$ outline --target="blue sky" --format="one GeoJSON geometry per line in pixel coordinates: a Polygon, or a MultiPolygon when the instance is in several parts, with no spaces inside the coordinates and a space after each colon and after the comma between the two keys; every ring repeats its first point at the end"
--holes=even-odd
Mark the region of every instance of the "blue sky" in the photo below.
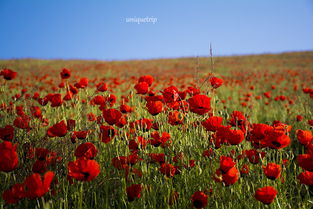
{"type": "Polygon", "coordinates": [[[31,0],[27,1],[19,0],[0,0],[0,24],[1,28],[0,43],[0,59],[18,58],[71,59],[88,59],[111,60],[142,59],[193,56],[209,56],[209,44],[212,43],[214,55],[231,55],[265,53],[275,53],[289,51],[313,50],[313,0],[182,0],[160,0],[156,1],[136,0],[129,1],[125,0],[62,0],[31,0]],[[126,18],[130,17],[145,18],[143,17],[158,18],[156,23],[143,23],[139,24],[126,22],[126,18]]]}

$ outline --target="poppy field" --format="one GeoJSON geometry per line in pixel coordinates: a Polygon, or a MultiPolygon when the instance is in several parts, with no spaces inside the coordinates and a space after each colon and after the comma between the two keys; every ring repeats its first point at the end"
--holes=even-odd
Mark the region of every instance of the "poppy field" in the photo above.
{"type": "Polygon", "coordinates": [[[47,60],[22,59],[18,60],[0,60],[0,201],[0,208],[120,208],[283,208],[313,208],[313,51],[276,54],[224,57],[214,57],[144,60],[117,61],[47,60]]]}

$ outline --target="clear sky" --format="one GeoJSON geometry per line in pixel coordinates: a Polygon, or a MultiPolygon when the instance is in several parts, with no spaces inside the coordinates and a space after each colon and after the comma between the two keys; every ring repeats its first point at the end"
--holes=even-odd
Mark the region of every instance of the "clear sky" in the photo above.
{"type": "Polygon", "coordinates": [[[90,59],[113,60],[160,58],[190,56],[209,56],[209,44],[212,43],[214,55],[231,55],[263,53],[274,53],[288,51],[313,50],[313,0],[149,0],[28,0],[0,0],[0,59],[14,58],[77,59],[90,59]],[[143,23],[127,22],[126,18],[157,18],[156,23],[149,22],[143,23]]]}

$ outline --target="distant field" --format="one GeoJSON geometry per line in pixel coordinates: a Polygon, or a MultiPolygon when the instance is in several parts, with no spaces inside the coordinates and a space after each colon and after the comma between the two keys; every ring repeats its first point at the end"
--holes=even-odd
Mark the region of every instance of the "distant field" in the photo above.
{"type": "Polygon", "coordinates": [[[20,59],[12,60],[0,60],[0,180],[0,191],[3,195],[0,199],[0,208],[193,208],[313,208],[313,51],[275,54],[223,57],[213,57],[213,64],[210,57],[119,61],[53,60],[20,59]]]}

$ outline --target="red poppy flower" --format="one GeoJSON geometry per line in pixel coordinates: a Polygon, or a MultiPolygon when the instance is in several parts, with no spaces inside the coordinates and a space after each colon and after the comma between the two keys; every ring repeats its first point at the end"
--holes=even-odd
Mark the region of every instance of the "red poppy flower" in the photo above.
{"type": "Polygon", "coordinates": [[[296,177],[300,180],[301,185],[302,184],[304,184],[309,186],[313,186],[313,172],[307,171],[305,171],[301,173],[296,177]]]}
{"type": "Polygon", "coordinates": [[[11,142],[7,141],[2,141],[4,142],[0,143],[0,151],[1,155],[0,162],[0,171],[7,172],[8,172],[12,171],[16,169],[18,165],[18,155],[16,151],[16,145],[13,145],[11,142]]]}
{"type": "Polygon", "coordinates": [[[154,139],[149,141],[151,145],[155,146],[156,147],[160,146],[160,144],[163,148],[164,147],[168,145],[168,142],[170,138],[170,134],[166,132],[163,132],[161,137],[157,131],[156,131],[152,133],[151,132],[151,137],[154,139]]]}
{"type": "Polygon", "coordinates": [[[31,108],[30,108],[32,116],[34,116],[36,118],[42,118],[42,113],[40,107],[36,106],[31,106],[31,108]]]}
{"type": "Polygon", "coordinates": [[[9,189],[3,192],[2,197],[4,201],[5,199],[6,204],[14,204],[21,200],[21,199],[25,198],[24,184],[15,184],[9,189]]]}
{"type": "Polygon", "coordinates": [[[296,118],[297,122],[299,122],[303,120],[303,116],[301,115],[297,115],[296,118]]]}
{"type": "Polygon", "coordinates": [[[236,167],[233,167],[231,168],[225,173],[222,172],[222,178],[223,182],[225,185],[226,186],[232,185],[234,184],[238,181],[239,177],[239,172],[236,167]]]}
{"type": "Polygon", "coordinates": [[[51,107],[54,107],[61,106],[63,102],[62,97],[62,95],[58,93],[56,94],[52,94],[54,95],[50,97],[51,107]]]}
{"type": "Polygon", "coordinates": [[[224,82],[223,79],[216,77],[211,77],[210,80],[211,86],[216,89],[217,88],[219,88],[223,83],[224,82]]]}
{"type": "Polygon", "coordinates": [[[15,72],[10,69],[3,69],[0,73],[1,77],[2,75],[4,79],[7,80],[12,80],[17,76],[17,72],[15,72]]]}
{"type": "Polygon", "coordinates": [[[114,138],[117,132],[112,126],[102,126],[104,125],[100,126],[100,137],[102,141],[103,142],[107,144],[108,143],[114,138]]]}
{"type": "Polygon", "coordinates": [[[250,133],[250,140],[252,144],[255,148],[263,148],[267,146],[265,139],[267,135],[267,132],[271,131],[273,128],[272,126],[265,124],[252,124],[252,127],[250,133]]]}
{"type": "Polygon", "coordinates": [[[109,105],[111,107],[115,104],[117,99],[115,95],[111,94],[107,97],[106,96],[106,101],[109,105]]]}
{"type": "Polygon", "coordinates": [[[122,116],[122,114],[119,110],[113,109],[107,109],[103,111],[103,116],[105,120],[109,125],[113,125],[117,123],[122,116]]]}
{"type": "Polygon", "coordinates": [[[138,83],[142,82],[146,82],[149,86],[151,86],[154,80],[154,78],[150,75],[144,75],[146,76],[141,76],[138,81],[138,83]]]}
{"type": "Polygon", "coordinates": [[[204,192],[198,191],[194,193],[191,198],[192,204],[193,207],[196,208],[203,208],[207,206],[208,201],[208,197],[204,192]]]}
{"type": "Polygon", "coordinates": [[[74,131],[73,134],[75,137],[75,138],[82,139],[86,139],[87,135],[88,135],[88,131],[74,131]]]}
{"type": "Polygon", "coordinates": [[[297,160],[300,167],[308,171],[313,172],[313,155],[311,154],[301,154],[297,156],[297,160]]]}
{"type": "Polygon", "coordinates": [[[40,174],[36,173],[33,174],[27,177],[24,183],[25,185],[25,187],[26,197],[32,199],[41,197],[46,194],[49,190],[50,189],[50,185],[54,177],[54,172],[50,171],[49,171],[44,175],[44,179],[41,178],[40,174]]]}
{"type": "Polygon", "coordinates": [[[229,171],[227,170],[229,170],[236,165],[236,164],[231,157],[223,156],[221,156],[220,159],[220,167],[221,171],[225,173],[229,171]]]}
{"type": "Polygon", "coordinates": [[[14,127],[10,125],[6,125],[4,128],[0,128],[0,139],[7,141],[12,141],[12,140],[14,136],[14,127]]]}
{"type": "Polygon", "coordinates": [[[256,190],[255,194],[255,198],[259,201],[265,204],[271,204],[274,200],[277,194],[277,193],[276,189],[270,186],[265,186],[267,187],[260,188],[256,190]]]}
{"type": "Polygon", "coordinates": [[[90,102],[91,104],[100,105],[104,105],[106,100],[105,101],[105,97],[101,95],[98,95],[94,97],[90,102]]]}
{"type": "Polygon", "coordinates": [[[84,143],[80,145],[76,148],[75,153],[74,155],[78,158],[85,157],[83,158],[90,159],[94,159],[92,158],[96,157],[97,153],[97,149],[94,144],[90,143],[91,142],[88,142],[84,143]]]}
{"type": "Polygon", "coordinates": [[[201,123],[206,129],[208,131],[213,131],[213,132],[217,131],[218,128],[222,126],[222,124],[223,118],[218,116],[213,116],[211,117],[210,117],[201,123]]]}
{"type": "Polygon", "coordinates": [[[163,153],[150,153],[148,154],[150,158],[153,162],[156,162],[160,164],[164,164],[165,162],[165,154],[163,153]]]}
{"type": "Polygon", "coordinates": [[[303,145],[306,145],[312,142],[313,140],[313,136],[311,132],[312,131],[306,131],[299,129],[295,131],[297,132],[296,133],[298,141],[303,145]]]}
{"type": "Polygon", "coordinates": [[[89,82],[88,83],[88,78],[81,78],[78,83],[77,82],[74,86],[77,88],[83,88],[87,87],[89,82]]]}
{"type": "Polygon", "coordinates": [[[26,129],[30,128],[29,126],[30,118],[28,116],[24,115],[25,116],[18,117],[15,119],[13,123],[15,127],[22,129],[26,129]]]}
{"type": "Polygon", "coordinates": [[[129,187],[127,187],[126,191],[127,193],[128,201],[134,201],[136,199],[140,198],[140,194],[142,190],[142,188],[141,184],[133,184],[129,187]]]}
{"type": "Polygon", "coordinates": [[[106,83],[102,82],[98,83],[96,86],[98,91],[103,92],[108,90],[107,85],[106,83]]]}
{"type": "Polygon", "coordinates": [[[138,95],[139,94],[144,94],[148,93],[148,89],[149,87],[148,83],[144,82],[141,82],[137,84],[133,87],[136,89],[138,95]]]}
{"type": "Polygon", "coordinates": [[[187,91],[190,96],[194,96],[195,95],[200,94],[200,89],[198,89],[194,87],[189,87],[188,86],[187,91]]]}
{"type": "Polygon", "coordinates": [[[61,121],[50,127],[47,131],[47,135],[50,137],[62,137],[66,135],[67,133],[67,125],[66,125],[64,120],[61,121]]]}
{"type": "Polygon", "coordinates": [[[178,111],[176,110],[172,112],[169,112],[168,117],[168,123],[173,126],[175,125],[179,125],[183,124],[183,120],[184,118],[183,114],[182,114],[178,111]]]}
{"type": "Polygon", "coordinates": [[[162,93],[163,95],[164,100],[166,103],[170,103],[178,101],[179,97],[178,90],[175,86],[171,86],[169,87],[164,89],[162,93]]]}
{"type": "Polygon", "coordinates": [[[160,172],[165,175],[169,178],[174,176],[176,172],[176,167],[171,164],[165,163],[163,163],[160,168],[160,172]]]}
{"type": "Polygon", "coordinates": [[[263,168],[263,170],[268,179],[274,180],[278,178],[279,176],[280,178],[281,172],[281,166],[277,164],[273,163],[268,163],[266,167],[263,168]]]}
{"type": "Polygon", "coordinates": [[[229,124],[234,127],[238,127],[244,131],[245,131],[246,127],[248,122],[246,118],[243,114],[242,112],[238,111],[233,111],[231,115],[230,114],[229,124]]]}
{"type": "Polygon", "coordinates": [[[274,129],[267,132],[267,135],[265,140],[268,146],[269,147],[275,149],[281,149],[286,147],[291,143],[291,139],[283,132],[278,130],[274,130],[274,129]]]}
{"type": "Polygon", "coordinates": [[[196,95],[189,99],[188,98],[188,102],[190,106],[190,111],[196,113],[200,115],[203,115],[211,110],[210,102],[211,98],[210,98],[205,95],[196,95]]]}
{"type": "Polygon", "coordinates": [[[150,101],[148,102],[147,102],[146,106],[148,110],[148,111],[150,114],[155,116],[156,115],[162,112],[163,108],[163,106],[162,102],[158,101],[150,101]]]}
{"type": "Polygon", "coordinates": [[[71,71],[69,69],[63,68],[61,72],[60,73],[62,79],[66,79],[70,78],[71,75],[71,71]]]}
{"type": "Polygon", "coordinates": [[[125,104],[122,104],[120,107],[120,111],[123,113],[131,113],[133,110],[131,107],[125,104]]]}
{"type": "Polygon", "coordinates": [[[80,181],[91,181],[98,176],[100,172],[100,167],[96,160],[92,160],[81,158],[80,158],[76,160],[76,161],[68,163],[68,176],[71,178],[73,178],[80,181]]]}
{"type": "Polygon", "coordinates": [[[235,130],[229,129],[227,134],[228,136],[227,140],[229,144],[233,145],[237,145],[241,143],[244,139],[245,138],[244,133],[242,130],[235,130]]]}

